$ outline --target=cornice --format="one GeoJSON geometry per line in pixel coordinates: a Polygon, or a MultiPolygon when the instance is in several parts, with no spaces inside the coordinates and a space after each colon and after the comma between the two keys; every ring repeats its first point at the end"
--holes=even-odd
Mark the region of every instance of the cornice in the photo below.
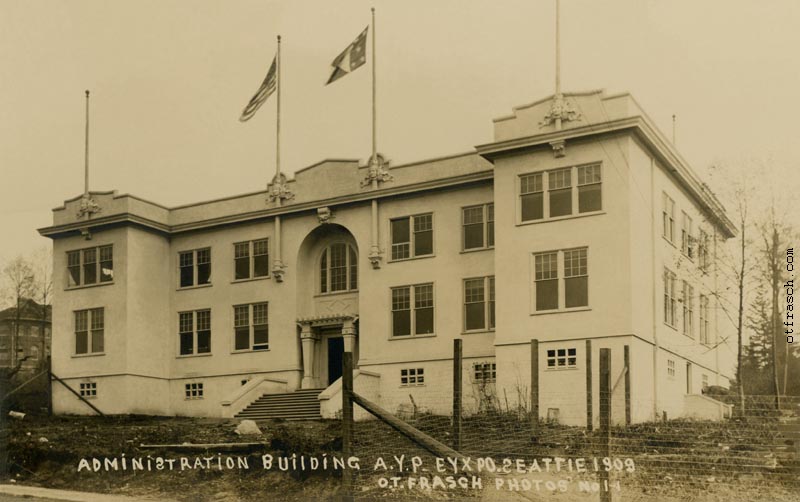
{"type": "Polygon", "coordinates": [[[94,219],[90,221],[80,221],[67,224],[41,228],[37,230],[43,236],[56,238],[65,234],[78,232],[82,229],[122,224],[131,224],[147,228],[165,234],[174,234],[245,222],[277,216],[299,213],[327,206],[342,205],[392,197],[411,193],[429,191],[493,179],[493,168],[488,168],[477,172],[394,187],[387,187],[379,190],[322,199],[243,213],[232,214],[175,225],[169,225],[130,213],[122,213],[94,219]]]}

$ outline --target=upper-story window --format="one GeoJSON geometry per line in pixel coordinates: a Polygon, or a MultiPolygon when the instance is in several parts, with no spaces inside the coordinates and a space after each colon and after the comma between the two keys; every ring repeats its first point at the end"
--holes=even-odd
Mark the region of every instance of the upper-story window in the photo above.
{"type": "Polygon", "coordinates": [[[697,243],[697,247],[698,265],[701,271],[706,272],[708,269],[709,262],[708,243],[708,235],[704,230],[700,230],[699,234],[699,238],[697,243]]]}
{"type": "Polygon", "coordinates": [[[211,248],[204,248],[195,250],[180,252],[179,257],[180,281],[180,288],[209,284],[211,283],[211,248]]]}
{"type": "Polygon", "coordinates": [[[484,249],[494,247],[494,207],[493,203],[462,208],[462,215],[463,239],[462,244],[464,250],[484,249]]]}
{"type": "Polygon", "coordinates": [[[357,290],[358,286],[358,279],[357,256],[353,246],[345,243],[335,243],[327,247],[323,252],[320,259],[320,292],[325,293],[357,290]]]}
{"type": "Polygon", "coordinates": [[[709,318],[708,316],[709,300],[708,296],[700,295],[699,300],[699,322],[700,342],[706,345],[710,345],[709,318]]]}
{"type": "Polygon", "coordinates": [[[693,305],[694,293],[694,287],[686,281],[683,281],[682,299],[683,307],[683,334],[692,338],[694,338],[694,309],[693,305]]]}
{"type": "Polygon", "coordinates": [[[393,219],[391,221],[391,260],[399,260],[425,256],[429,256],[433,254],[433,217],[432,213],[429,213],[393,219]]]}
{"type": "Polygon", "coordinates": [[[434,317],[433,284],[429,283],[409,286],[396,287],[391,289],[392,311],[392,336],[397,337],[416,335],[434,334],[434,317]]]}
{"type": "Polygon", "coordinates": [[[265,302],[248,305],[238,305],[234,306],[234,349],[238,351],[241,350],[267,350],[269,346],[268,315],[268,304],[265,302]]]}
{"type": "Polygon", "coordinates": [[[235,271],[234,280],[244,280],[254,278],[268,277],[269,271],[269,262],[268,239],[234,243],[234,265],[235,271]]]}
{"type": "Polygon", "coordinates": [[[464,319],[465,331],[495,329],[495,297],[494,293],[495,285],[495,280],[494,276],[464,279],[464,319]]]}
{"type": "Polygon", "coordinates": [[[677,314],[676,309],[676,300],[675,291],[676,275],[672,272],[665,268],[663,276],[664,301],[663,308],[664,322],[670,326],[675,327],[677,314]]]}
{"type": "Polygon", "coordinates": [[[75,341],[75,354],[79,355],[84,354],[96,354],[104,352],[104,307],[84,310],[74,311],[75,341]]]}
{"type": "Polygon", "coordinates": [[[574,249],[534,254],[534,281],[535,311],[541,311],[576,308],[588,306],[588,248],[578,248],[574,249]],[[563,267],[559,267],[559,263],[563,263],[563,267]]]}
{"type": "Polygon", "coordinates": [[[674,202],[666,193],[662,193],[662,236],[669,241],[674,243],[674,202]]]}
{"type": "Polygon", "coordinates": [[[681,245],[681,252],[690,259],[694,259],[694,239],[692,231],[693,223],[692,218],[687,213],[682,211],[681,245]]]}
{"type": "Polygon", "coordinates": [[[68,287],[72,287],[84,285],[89,285],[101,283],[109,283],[113,281],[113,249],[112,245],[101,246],[67,252],[68,287]]]}
{"type": "Polygon", "coordinates": [[[183,312],[179,312],[179,355],[185,355],[202,354],[211,352],[210,346],[211,340],[211,311],[208,309],[202,310],[183,312]]]}
{"type": "Polygon", "coordinates": [[[570,167],[528,174],[520,176],[520,213],[522,222],[562,217],[578,214],[596,212],[602,210],[602,172],[600,163],[570,167]]]}

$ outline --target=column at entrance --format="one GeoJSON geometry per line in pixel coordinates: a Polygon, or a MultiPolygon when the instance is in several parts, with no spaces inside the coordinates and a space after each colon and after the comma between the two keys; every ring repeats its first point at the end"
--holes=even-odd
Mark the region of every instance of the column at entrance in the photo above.
{"type": "Polygon", "coordinates": [[[303,323],[301,326],[301,336],[303,363],[303,376],[301,384],[301,389],[318,388],[318,379],[314,372],[315,364],[315,355],[317,351],[317,344],[319,340],[319,336],[313,331],[311,323],[303,323]]]}

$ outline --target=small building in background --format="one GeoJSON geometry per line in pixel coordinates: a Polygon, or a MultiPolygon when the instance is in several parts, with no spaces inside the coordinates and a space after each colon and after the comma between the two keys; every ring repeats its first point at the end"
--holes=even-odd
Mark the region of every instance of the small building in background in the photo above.
{"type": "Polygon", "coordinates": [[[24,359],[20,372],[32,372],[44,366],[46,357],[50,353],[51,341],[51,305],[44,306],[31,299],[25,298],[20,303],[20,313],[17,317],[17,307],[13,306],[0,311],[0,369],[9,369],[15,367],[19,359],[24,359]],[[19,329],[15,328],[19,322],[19,329]]]}

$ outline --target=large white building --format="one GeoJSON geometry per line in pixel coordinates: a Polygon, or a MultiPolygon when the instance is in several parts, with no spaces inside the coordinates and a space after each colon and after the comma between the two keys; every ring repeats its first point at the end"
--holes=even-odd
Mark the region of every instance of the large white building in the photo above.
{"type": "MultiPolygon", "coordinates": [[[[470,383],[487,384],[508,403],[530,394],[532,338],[539,340],[540,415],[557,413],[564,423],[586,424],[586,340],[591,340],[595,374],[599,348],[612,349],[612,384],[624,374],[623,349],[628,346],[632,421],[650,420],[665,411],[670,417],[718,410],[717,404],[701,394],[704,385],[728,385],[732,369],[731,352],[720,347],[716,245],[735,231],[719,203],[630,95],[596,91],[555,96],[514,109],[512,114],[495,120],[494,140],[467,153],[376,170],[349,160],[326,160],[296,172],[290,181],[276,180],[268,190],[172,208],[117,192],[92,192],[92,202],[76,196],[54,211],[54,224],[39,231],[54,241],[53,372],[106,413],[232,416],[263,395],[291,393],[297,389],[325,389],[307,393],[326,417],[336,414],[342,350],[353,350],[357,364],[356,389],[394,412],[413,396],[417,406],[434,412],[449,413],[454,338],[463,340],[467,412],[482,406],[470,383]]],[[[92,413],[91,409],[61,386],[55,386],[54,409],[61,413],[92,413]]],[[[624,420],[624,393],[614,387],[614,421],[624,420]]],[[[596,375],[593,407],[598,407],[596,375]]]]}

